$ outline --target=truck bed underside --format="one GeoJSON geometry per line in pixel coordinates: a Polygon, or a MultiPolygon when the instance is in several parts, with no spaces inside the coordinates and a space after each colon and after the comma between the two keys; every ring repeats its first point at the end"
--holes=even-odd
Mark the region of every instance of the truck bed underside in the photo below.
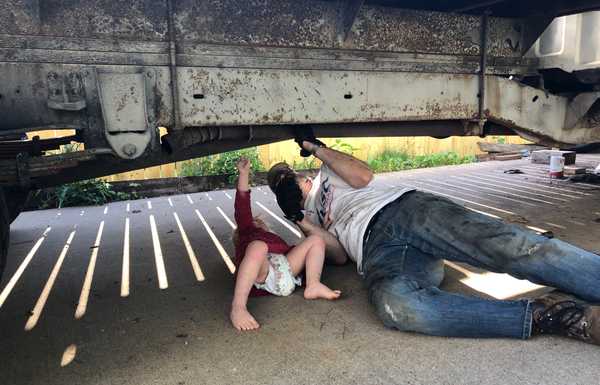
{"type": "MultiPolygon", "coordinates": [[[[86,144],[84,153],[42,158],[26,149],[24,158],[1,161],[0,184],[40,187],[291,138],[296,125],[312,126],[320,136],[477,135],[512,133],[552,146],[600,142],[600,103],[593,61],[572,68],[576,86],[553,85],[552,92],[544,86],[539,57],[526,54],[554,17],[599,6],[593,1],[548,5],[544,14],[534,17],[540,2],[516,6],[502,12],[492,3],[484,13],[479,3],[463,1],[454,10],[443,4],[409,2],[406,9],[398,8],[400,2],[341,1],[214,1],[168,0],[155,2],[99,3],[94,1],[24,2],[10,0],[0,5],[0,112],[0,138],[13,140],[28,131],[61,127],[77,129],[77,140],[86,144]],[[168,135],[159,139],[160,126],[168,128],[168,135]],[[584,68],[586,77],[575,74],[584,68]]],[[[598,18],[593,16],[567,21],[568,31],[588,31],[585,26],[598,18]]],[[[5,148],[18,152],[18,143],[8,143],[5,148]]]]}

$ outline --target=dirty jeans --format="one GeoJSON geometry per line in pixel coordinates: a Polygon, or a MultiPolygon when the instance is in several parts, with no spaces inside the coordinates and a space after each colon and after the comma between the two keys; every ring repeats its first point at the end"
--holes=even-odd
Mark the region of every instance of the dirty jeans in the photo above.
{"type": "Polygon", "coordinates": [[[517,278],[557,288],[593,302],[600,302],[600,256],[556,239],[550,239],[519,227],[469,210],[442,197],[418,191],[408,193],[384,208],[372,223],[363,254],[363,271],[371,302],[386,326],[402,330],[441,336],[468,337],[506,337],[527,339],[532,333],[532,309],[530,300],[491,300],[443,291],[438,288],[444,276],[443,260],[462,262],[494,272],[507,273],[517,278]]]}

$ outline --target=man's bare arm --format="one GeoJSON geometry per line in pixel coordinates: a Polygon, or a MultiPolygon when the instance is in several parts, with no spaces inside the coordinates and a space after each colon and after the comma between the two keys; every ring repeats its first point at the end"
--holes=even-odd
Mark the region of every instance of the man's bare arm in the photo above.
{"type": "Polygon", "coordinates": [[[311,235],[318,235],[322,237],[326,245],[326,258],[330,261],[335,264],[341,265],[346,263],[348,259],[348,256],[345,250],[336,237],[319,226],[315,225],[305,217],[303,220],[296,223],[306,236],[311,235]]]}
{"type": "Polygon", "coordinates": [[[352,156],[339,151],[328,148],[318,146],[310,142],[304,141],[303,146],[306,150],[310,151],[313,155],[322,161],[347,183],[354,188],[361,188],[367,186],[373,178],[373,172],[368,165],[352,156]]]}

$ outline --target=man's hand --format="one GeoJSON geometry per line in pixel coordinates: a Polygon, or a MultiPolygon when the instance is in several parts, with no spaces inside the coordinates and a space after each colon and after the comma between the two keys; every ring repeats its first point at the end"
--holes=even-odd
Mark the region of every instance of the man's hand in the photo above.
{"type": "Polygon", "coordinates": [[[251,166],[251,165],[250,161],[246,158],[244,157],[240,157],[236,164],[237,171],[241,174],[249,174],[251,166]]]}
{"type": "Polygon", "coordinates": [[[326,147],[326,145],[315,137],[313,130],[310,126],[306,127],[298,127],[294,128],[295,140],[301,148],[300,156],[307,157],[314,154],[315,150],[320,147],[326,147]]]}
{"type": "Polygon", "coordinates": [[[316,149],[320,146],[312,142],[305,140],[300,143],[299,144],[302,149],[305,150],[311,154],[313,154],[316,149]]]}

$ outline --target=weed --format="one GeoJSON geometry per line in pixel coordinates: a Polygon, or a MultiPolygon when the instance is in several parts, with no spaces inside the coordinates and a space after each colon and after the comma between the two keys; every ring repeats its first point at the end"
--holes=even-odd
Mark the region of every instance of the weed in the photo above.
{"type": "Polygon", "coordinates": [[[218,175],[229,175],[229,182],[233,183],[237,178],[237,171],[235,165],[238,159],[243,156],[250,160],[253,171],[264,171],[265,168],[260,161],[257,148],[248,148],[250,149],[237,150],[190,160],[183,162],[179,176],[195,176],[218,175]]]}
{"type": "Polygon", "coordinates": [[[71,183],[63,185],[51,190],[39,190],[34,193],[35,199],[40,202],[39,207],[43,209],[46,208],[56,208],[76,206],[101,205],[114,201],[134,199],[138,198],[137,193],[126,193],[114,191],[109,183],[99,179],[90,179],[71,183]]]}
{"type": "Polygon", "coordinates": [[[382,172],[389,172],[410,169],[433,167],[445,165],[453,165],[457,164],[470,163],[475,161],[475,156],[461,156],[453,152],[444,152],[435,154],[411,156],[402,151],[390,150],[386,150],[367,161],[372,170],[377,173],[382,172]]]}
{"type": "Polygon", "coordinates": [[[292,168],[295,170],[309,170],[318,168],[317,158],[310,156],[312,157],[304,158],[299,162],[295,160],[293,162],[292,168]]]}
{"type": "Polygon", "coordinates": [[[328,146],[332,149],[351,155],[353,155],[355,151],[359,150],[359,148],[353,146],[349,143],[345,142],[341,139],[336,139],[334,144],[328,146]]]}

